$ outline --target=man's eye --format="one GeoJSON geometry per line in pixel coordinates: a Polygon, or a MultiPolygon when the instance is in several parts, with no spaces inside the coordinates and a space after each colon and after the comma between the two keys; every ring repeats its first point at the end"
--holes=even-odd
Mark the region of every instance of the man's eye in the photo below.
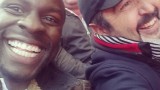
{"type": "Polygon", "coordinates": [[[46,17],[42,17],[42,21],[47,24],[52,26],[60,24],[59,23],[58,21],[55,17],[51,16],[44,16],[46,17]]]}
{"type": "Polygon", "coordinates": [[[22,7],[17,5],[8,5],[5,9],[6,11],[12,14],[16,15],[20,15],[24,13],[24,11],[22,7]]]}
{"type": "Polygon", "coordinates": [[[128,8],[126,7],[130,5],[132,1],[128,0],[130,1],[125,2],[120,9],[120,10],[124,10],[126,8],[128,8]]]}
{"type": "Polygon", "coordinates": [[[19,8],[17,7],[14,7],[11,9],[17,12],[22,13],[24,12],[19,8]]]}

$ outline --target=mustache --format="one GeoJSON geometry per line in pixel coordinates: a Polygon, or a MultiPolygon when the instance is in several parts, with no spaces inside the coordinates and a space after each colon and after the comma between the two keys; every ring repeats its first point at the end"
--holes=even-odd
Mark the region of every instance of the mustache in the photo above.
{"type": "Polygon", "coordinates": [[[160,18],[159,12],[157,8],[156,7],[152,13],[147,13],[140,19],[142,20],[139,20],[138,25],[137,29],[138,28],[143,25],[147,23],[152,19],[155,17],[157,17],[159,20],[160,18]]]}

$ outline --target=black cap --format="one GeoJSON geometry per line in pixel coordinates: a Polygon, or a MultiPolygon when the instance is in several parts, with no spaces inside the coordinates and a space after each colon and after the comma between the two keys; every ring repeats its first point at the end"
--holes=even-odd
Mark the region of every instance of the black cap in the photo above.
{"type": "Polygon", "coordinates": [[[110,8],[114,6],[120,2],[122,0],[79,0],[79,5],[81,13],[83,17],[87,24],[88,25],[96,14],[100,11],[105,9],[110,8]]]}

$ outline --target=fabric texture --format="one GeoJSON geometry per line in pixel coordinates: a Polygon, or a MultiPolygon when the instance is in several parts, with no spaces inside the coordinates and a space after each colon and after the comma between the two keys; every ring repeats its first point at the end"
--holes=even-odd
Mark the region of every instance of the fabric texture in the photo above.
{"type": "Polygon", "coordinates": [[[112,48],[93,41],[94,46],[96,47],[96,51],[95,52],[92,56],[93,59],[92,66],[87,69],[86,75],[87,79],[91,82],[92,88],[92,90],[159,90],[160,80],[160,68],[159,63],[156,62],[147,56],[139,52],[135,51],[129,51],[122,49],[112,48]]]}
{"type": "Polygon", "coordinates": [[[66,18],[62,31],[62,43],[61,43],[63,48],[69,53],[75,57],[75,58],[80,60],[84,63],[86,63],[90,61],[91,61],[91,55],[93,52],[93,48],[90,42],[90,38],[87,34],[87,32],[83,24],[79,18],[80,17],[78,17],[72,13],[70,11],[66,10],[66,18]]]}
{"type": "Polygon", "coordinates": [[[59,51],[58,55],[54,61],[54,65],[58,67],[56,68],[58,68],[63,71],[66,72],[70,73],[74,76],[79,79],[84,79],[85,77],[85,71],[88,66],[88,65],[83,63],[78,59],[76,59],[69,53],[63,48],[61,47],[59,51]]]}
{"type": "Polygon", "coordinates": [[[46,67],[42,69],[40,73],[38,75],[36,79],[38,83],[38,84],[41,88],[43,90],[70,90],[80,84],[80,83],[77,78],[76,78],[70,74],[65,72],[61,71],[55,67],[52,67],[55,65],[51,65],[52,63],[50,64],[46,67]]]}
{"type": "Polygon", "coordinates": [[[86,68],[90,65],[91,59],[91,54],[93,53],[94,49],[91,44],[90,42],[90,38],[87,34],[87,32],[84,27],[81,21],[77,16],[70,12],[71,11],[66,10],[66,20],[63,28],[62,35],[61,43],[61,47],[59,51],[59,52],[56,57],[53,61],[56,67],[65,72],[71,73],[71,74],[79,79],[85,79],[85,72],[86,68]]]}
{"type": "Polygon", "coordinates": [[[160,45],[158,44],[147,42],[143,42],[132,40],[122,37],[114,37],[105,35],[101,35],[95,34],[94,37],[95,37],[94,39],[95,41],[103,46],[110,47],[108,48],[118,49],[124,51],[128,51],[130,53],[138,53],[144,55],[152,60],[153,62],[160,63],[160,48],[159,50],[160,45]]]}

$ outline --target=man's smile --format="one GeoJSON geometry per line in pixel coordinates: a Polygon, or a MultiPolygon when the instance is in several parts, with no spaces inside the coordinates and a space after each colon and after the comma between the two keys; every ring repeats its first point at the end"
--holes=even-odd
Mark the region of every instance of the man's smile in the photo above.
{"type": "Polygon", "coordinates": [[[140,25],[140,29],[147,29],[152,28],[155,24],[157,20],[157,18],[155,17],[153,18],[148,22],[144,24],[141,26],[140,25]]]}
{"type": "Polygon", "coordinates": [[[36,57],[41,51],[41,50],[38,46],[30,44],[27,44],[27,43],[16,40],[8,40],[8,44],[12,47],[10,47],[13,52],[24,57],[36,57]]]}
{"type": "Polygon", "coordinates": [[[148,23],[141,24],[139,28],[138,29],[139,33],[142,34],[149,34],[147,35],[156,34],[158,31],[160,26],[159,25],[159,20],[156,16],[154,17],[147,22],[148,23]]]}

